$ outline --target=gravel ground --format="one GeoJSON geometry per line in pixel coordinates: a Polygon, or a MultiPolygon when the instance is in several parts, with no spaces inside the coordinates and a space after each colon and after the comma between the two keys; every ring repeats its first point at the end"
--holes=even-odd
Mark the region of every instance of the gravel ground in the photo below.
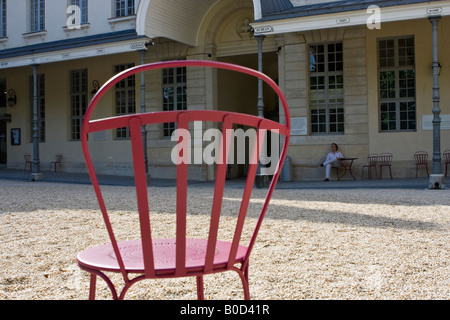
{"type": "MultiPolygon", "coordinates": [[[[450,191],[367,189],[335,189],[307,190],[284,189],[276,191],[250,260],[250,287],[252,299],[296,300],[303,299],[450,299],[449,237],[450,215],[450,191]]],[[[91,185],[52,183],[37,183],[0,180],[0,300],[75,300],[88,298],[89,275],[78,268],[75,257],[82,250],[108,241],[91,185]]],[[[133,187],[105,186],[103,192],[120,240],[134,239],[137,235],[133,187]]],[[[150,280],[139,283],[128,292],[127,299],[196,299],[195,278],[182,279],[150,280]]],[[[174,206],[166,200],[174,198],[175,189],[171,187],[150,187],[152,224],[160,226],[153,230],[155,236],[164,237],[175,230],[174,206]]],[[[189,192],[189,236],[197,237],[208,230],[208,210],[213,194],[207,185],[194,185],[189,192]]],[[[241,284],[236,272],[205,276],[205,299],[243,299],[241,284]]],[[[227,188],[224,200],[224,216],[221,221],[221,239],[229,239],[236,209],[242,192],[242,188],[227,188]]],[[[263,190],[255,189],[244,234],[249,236],[265,194],[263,190]]],[[[98,280],[97,299],[111,299],[110,293],[103,281],[98,280]]],[[[120,277],[115,277],[113,281],[120,283],[120,277]]]]}

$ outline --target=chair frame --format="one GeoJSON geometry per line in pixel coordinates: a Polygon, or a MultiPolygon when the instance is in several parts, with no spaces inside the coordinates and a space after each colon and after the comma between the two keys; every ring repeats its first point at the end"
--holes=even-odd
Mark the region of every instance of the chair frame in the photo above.
{"type": "Polygon", "coordinates": [[[58,165],[61,171],[62,167],[62,161],[63,155],[62,153],[58,153],[57,155],[56,153],[56,160],[50,163],[50,170],[54,167],[54,171],[55,173],[58,165]]]}
{"type": "Polygon", "coordinates": [[[425,166],[427,177],[429,177],[428,166],[428,153],[425,151],[418,151],[414,153],[414,154],[416,169],[416,179],[418,176],[418,172],[419,166],[425,166]]]}
{"type": "Polygon", "coordinates": [[[114,299],[124,299],[126,293],[133,284],[146,279],[185,277],[189,276],[197,278],[197,299],[204,299],[203,284],[203,275],[227,271],[236,271],[241,279],[245,299],[250,299],[248,279],[249,258],[278,179],[288,150],[290,135],[290,115],[286,99],[278,85],[266,75],[255,70],[232,64],[213,61],[186,60],[161,62],[142,65],[128,69],[111,78],[96,94],[89,105],[84,117],[81,136],[82,148],[88,170],[111,243],[111,251],[115,254],[117,267],[110,269],[108,267],[94,266],[83,260],[80,253],[77,258],[79,267],[91,274],[89,299],[95,299],[97,275],[108,284],[114,299]],[[277,130],[280,135],[285,137],[280,157],[263,205],[249,243],[246,249],[239,244],[257,170],[260,150],[254,148],[251,162],[239,211],[233,240],[230,244],[229,255],[226,263],[216,265],[214,255],[218,242],[217,238],[227,167],[226,152],[230,146],[229,139],[225,133],[222,138],[219,158],[224,160],[218,164],[210,222],[209,235],[207,241],[204,263],[202,267],[192,268],[187,267],[186,238],[186,214],[188,165],[182,162],[177,165],[176,204],[176,216],[177,221],[174,269],[160,271],[156,266],[154,245],[157,239],[153,239],[151,234],[145,165],[141,129],[143,125],[158,123],[178,122],[178,129],[188,129],[190,121],[214,121],[223,123],[223,132],[234,124],[241,124],[258,128],[257,140],[263,139],[267,130],[277,130]],[[251,115],[221,111],[169,111],[128,115],[96,120],[90,120],[93,110],[107,91],[120,81],[134,74],[157,69],[180,67],[206,67],[230,70],[247,74],[261,79],[273,89],[279,97],[285,113],[285,125],[271,120],[251,115]],[[130,269],[125,261],[120,244],[116,239],[89,152],[88,143],[88,133],[108,130],[130,126],[131,142],[141,238],[138,242],[142,247],[143,268],[139,270],[130,269]],[[120,293],[114,285],[105,273],[109,271],[122,274],[125,285],[120,293]],[[238,250],[245,250],[245,254],[238,259],[237,255],[238,250]],[[139,274],[131,279],[130,274],[139,274]]]}
{"type": "Polygon", "coordinates": [[[378,179],[377,167],[378,159],[378,154],[372,153],[373,154],[369,154],[367,158],[367,164],[363,165],[362,169],[362,173],[361,178],[362,179],[364,175],[364,169],[367,168],[368,170],[368,178],[371,179],[372,179],[371,172],[372,172],[372,168],[375,168],[375,172],[378,179]]]}
{"type": "Polygon", "coordinates": [[[339,162],[338,166],[334,166],[330,167],[334,170],[335,170],[336,174],[336,178],[339,182],[340,181],[339,170],[341,167],[341,163],[339,162]]]}
{"type": "Polygon", "coordinates": [[[390,176],[391,180],[393,178],[391,168],[393,156],[391,153],[380,153],[378,157],[378,165],[380,169],[380,172],[379,179],[382,179],[382,168],[384,167],[388,167],[389,169],[390,176]]]}
{"type": "Polygon", "coordinates": [[[444,163],[445,167],[445,177],[447,177],[448,168],[448,164],[450,164],[450,150],[447,150],[443,152],[444,163]]]}
{"type": "Polygon", "coordinates": [[[31,154],[29,153],[25,153],[24,156],[25,162],[25,166],[24,170],[27,170],[28,164],[30,168],[30,171],[32,171],[32,165],[33,163],[31,159],[31,154]]]}

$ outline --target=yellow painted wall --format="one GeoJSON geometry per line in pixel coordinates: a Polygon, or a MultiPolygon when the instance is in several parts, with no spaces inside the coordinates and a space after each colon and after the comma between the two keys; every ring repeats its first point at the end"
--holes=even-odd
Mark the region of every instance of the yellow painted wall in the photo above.
{"type": "MultiPolygon", "coordinates": [[[[369,130],[369,151],[374,153],[391,152],[397,165],[392,166],[399,175],[410,175],[415,172],[413,153],[419,150],[427,151],[431,160],[433,149],[433,142],[432,131],[422,131],[422,115],[432,115],[432,90],[433,86],[432,59],[432,30],[430,21],[426,19],[417,20],[382,24],[380,30],[367,30],[367,72],[368,94],[369,130]],[[401,36],[414,35],[415,41],[416,64],[417,132],[400,132],[388,133],[379,131],[378,79],[377,60],[377,39],[401,36]]],[[[439,60],[442,67],[440,76],[441,114],[450,114],[450,48],[448,37],[450,30],[450,17],[445,17],[440,20],[438,27],[438,42],[439,60]]],[[[441,152],[450,148],[450,130],[441,130],[441,152]]]]}
{"type": "MultiPolygon", "coordinates": [[[[88,68],[88,89],[89,93],[93,90],[92,81],[97,80],[101,85],[114,75],[114,65],[128,63],[140,64],[140,59],[137,53],[130,54],[112,55],[58,63],[44,64],[38,67],[38,74],[45,74],[45,107],[46,141],[40,144],[40,151],[41,171],[48,171],[50,167],[50,162],[54,160],[55,154],[59,152],[63,153],[63,171],[85,171],[84,159],[79,141],[71,141],[70,132],[70,103],[69,96],[70,88],[69,71],[88,68]]],[[[31,122],[32,118],[31,107],[32,96],[29,86],[29,78],[32,74],[32,67],[25,67],[0,71],[0,78],[7,78],[7,87],[16,90],[18,101],[16,106],[7,110],[12,116],[12,122],[8,124],[8,142],[10,141],[10,128],[20,128],[22,144],[18,146],[12,146],[8,144],[8,168],[24,168],[23,156],[24,152],[33,153],[33,145],[31,140],[32,130],[31,122]]],[[[113,132],[106,132],[105,141],[95,141],[94,136],[90,137],[93,161],[103,162],[99,167],[100,171],[108,167],[110,173],[125,173],[130,170],[129,163],[131,159],[129,151],[129,141],[113,140],[113,132]]],[[[114,109],[113,94],[107,94],[100,102],[93,117],[99,118],[113,115],[114,109]]],[[[140,110],[140,77],[136,76],[136,109],[140,110]]]]}

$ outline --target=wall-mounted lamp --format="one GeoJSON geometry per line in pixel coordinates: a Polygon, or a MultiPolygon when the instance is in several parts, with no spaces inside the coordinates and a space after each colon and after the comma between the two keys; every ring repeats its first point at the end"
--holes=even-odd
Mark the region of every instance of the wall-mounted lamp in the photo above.
{"type": "Polygon", "coordinates": [[[92,89],[91,94],[92,96],[96,94],[98,91],[100,87],[99,82],[96,80],[94,80],[92,84],[93,86],[93,91],[92,89]]]}
{"type": "Polygon", "coordinates": [[[12,89],[11,88],[8,92],[9,97],[7,101],[8,102],[8,106],[11,107],[15,106],[17,103],[17,99],[15,91],[12,89]]]}

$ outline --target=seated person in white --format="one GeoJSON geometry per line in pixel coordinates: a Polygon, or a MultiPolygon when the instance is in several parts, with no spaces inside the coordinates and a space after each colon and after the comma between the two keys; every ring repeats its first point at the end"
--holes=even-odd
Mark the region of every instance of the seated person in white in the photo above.
{"type": "Polygon", "coordinates": [[[332,151],[327,155],[326,160],[323,164],[319,165],[322,167],[326,166],[326,176],[324,180],[325,181],[329,181],[330,175],[331,167],[339,167],[340,163],[340,161],[343,157],[343,155],[337,150],[339,149],[337,144],[332,142],[331,147],[332,151]]]}

